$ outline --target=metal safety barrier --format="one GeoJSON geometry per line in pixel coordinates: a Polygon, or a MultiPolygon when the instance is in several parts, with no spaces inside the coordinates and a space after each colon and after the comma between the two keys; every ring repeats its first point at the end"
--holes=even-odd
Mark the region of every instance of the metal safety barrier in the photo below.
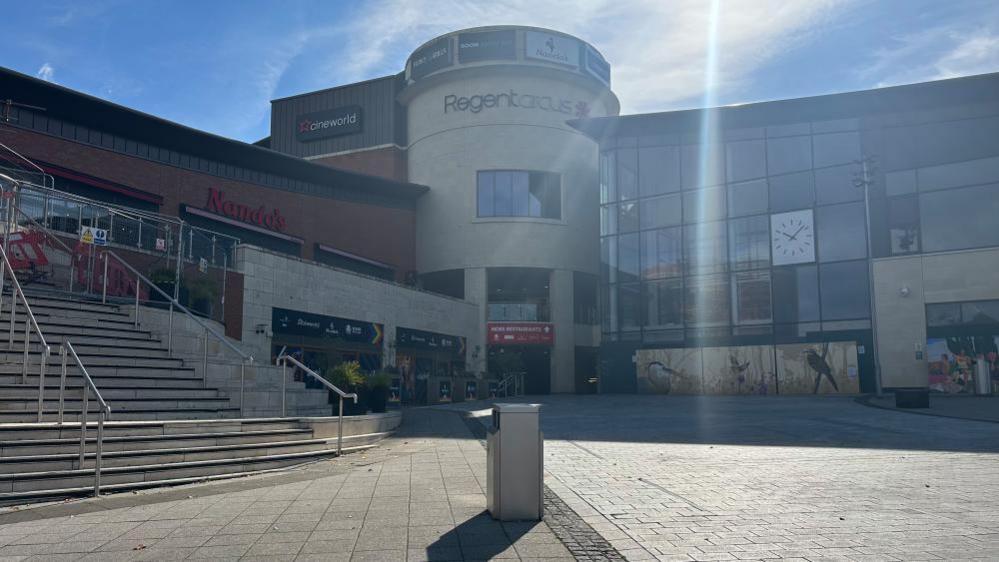
{"type": "Polygon", "coordinates": [[[94,480],[94,497],[100,496],[103,445],[104,439],[104,423],[110,417],[111,409],[101,395],[96,385],[70,342],[65,340],[60,350],[61,362],[61,374],[59,392],[59,424],[63,423],[64,413],[64,401],[65,385],[67,374],[67,357],[71,356],[79,370],[84,381],[81,400],[79,466],[79,470],[84,468],[86,453],[86,441],[89,406],[89,394],[93,393],[99,405],[97,428],[97,434],[95,443],[94,480]]]}
{"type": "Polygon", "coordinates": [[[330,390],[338,394],[339,398],[338,433],[337,440],[337,455],[341,455],[342,447],[343,421],[343,406],[345,398],[352,398],[356,405],[358,398],[357,393],[346,393],[331,383],[314,371],[293,357],[285,354],[282,349],[282,353],[277,357],[277,364],[282,366],[282,382],[281,393],[282,417],[286,417],[286,398],[287,364],[289,361],[308,375],[312,377],[330,390]]]}

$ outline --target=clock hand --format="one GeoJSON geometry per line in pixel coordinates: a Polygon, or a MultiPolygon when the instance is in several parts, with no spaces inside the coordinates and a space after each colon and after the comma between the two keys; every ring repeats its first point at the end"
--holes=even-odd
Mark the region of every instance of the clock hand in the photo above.
{"type": "Polygon", "coordinates": [[[805,225],[802,225],[790,238],[790,240],[792,240],[796,239],[797,235],[805,228],[805,225]]]}

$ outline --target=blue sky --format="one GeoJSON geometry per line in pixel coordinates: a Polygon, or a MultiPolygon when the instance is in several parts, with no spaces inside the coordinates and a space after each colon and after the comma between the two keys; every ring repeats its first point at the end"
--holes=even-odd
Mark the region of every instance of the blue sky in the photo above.
{"type": "MultiPolygon", "coordinates": [[[[269,100],[398,72],[410,52],[422,42],[446,31],[479,25],[516,24],[546,26],[577,35],[598,47],[612,64],[613,86],[622,103],[622,114],[700,106],[704,93],[709,4],[708,0],[496,0],[488,2],[457,2],[449,0],[202,1],[77,0],[73,1],[21,2],[5,6],[5,38],[0,65],[187,125],[248,142],[269,134],[269,100]]],[[[721,0],[717,39],[716,101],[723,104],[795,97],[999,71],[999,2],[994,0],[721,0]]]]}

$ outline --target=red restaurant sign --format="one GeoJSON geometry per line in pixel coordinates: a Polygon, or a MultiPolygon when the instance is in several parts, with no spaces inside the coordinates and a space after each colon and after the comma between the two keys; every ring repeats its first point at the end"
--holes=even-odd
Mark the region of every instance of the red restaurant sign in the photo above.
{"type": "Polygon", "coordinates": [[[487,324],[488,332],[488,343],[495,345],[554,345],[555,333],[554,326],[549,323],[505,323],[491,323],[487,324]]]}
{"type": "Polygon", "coordinates": [[[207,210],[211,212],[244,222],[280,232],[285,230],[286,220],[280,213],[279,209],[275,208],[269,212],[263,205],[256,208],[251,206],[225,199],[224,191],[209,187],[209,194],[207,210]]]}

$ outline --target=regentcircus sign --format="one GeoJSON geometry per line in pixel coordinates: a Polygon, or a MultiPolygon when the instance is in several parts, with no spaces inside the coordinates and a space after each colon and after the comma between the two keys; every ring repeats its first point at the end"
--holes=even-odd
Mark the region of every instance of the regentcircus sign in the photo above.
{"type": "Polygon", "coordinates": [[[483,109],[498,108],[508,108],[531,109],[561,113],[581,118],[589,116],[590,107],[587,101],[577,101],[557,96],[526,94],[521,94],[511,89],[507,92],[492,94],[477,94],[470,96],[461,96],[450,94],[444,96],[444,113],[466,111],[479,114],[483,109]]]}
{"type": "Polygon", "coordinates": [[[335,136],[356,133],[362,131],[362,110],[360,106],[353,105],[302,115],[296,118],[297,127],[296,132],[297,139],[302,142],[335,136]]]}

